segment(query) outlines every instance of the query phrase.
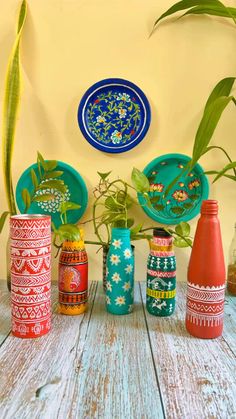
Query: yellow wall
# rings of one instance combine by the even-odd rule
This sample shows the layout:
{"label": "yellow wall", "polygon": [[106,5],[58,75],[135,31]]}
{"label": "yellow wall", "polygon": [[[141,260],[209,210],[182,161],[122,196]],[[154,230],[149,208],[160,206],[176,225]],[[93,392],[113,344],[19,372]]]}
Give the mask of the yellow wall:
{"label": "yellow wall", "polygon": [[[132,167],[142,168],[155,157],[169,152],[191,153],[194,137],[206,99],[216,82],[223,77],[235,75],[236,65],[235,43],[236,37],[235,26],[231,22],[209,17],[189,17],[184,20],[164,22],[149,40],[149,33],[156,18],[174,2],[170,0],[28,0],[29,11],[22,41],[21,54],[23,86],[21,108],[18,121],[14,154],[14,181],[16,182],[23,170],[35,161],[36,151],[40,150],[46,158],[65,161],[75,167],[85,179],[89,191],[90,205],[92,197],[92,189],[97,181],[96,171],[108,171],[112,169],[115,176],[120,176],[129,181]],[[116,155],[102,153],[89,145],[78,128],[76,115],[78,103],[86,89],[95,82],[106,77],[120,77],[135,82],[146,94],[152,107],[152,123],[147,135],[140,145],[128,152]],[[1,115],[5,73],[8,57],[14,38],[14,31],[20,0],[0,0],[0,99]],[[236,219],[236,184],[229,180],[222,180],[211,187],[210,197],[219,200],[224,247],[227,256],[228,249]],[[236,160],[236,136],[235,109],[232,104],[225,112],[214,137],[214,144],[223,145]],[[136,279],[145,279],[145,267],[148,248],[146,243],[138,242],[136,248]],[[101,279],[101,254],[97,255],[94,248],[89,247],[90,279]],[[205,169],[219,169],[226,163],[223,155],[214,151],[201,161]],[[184,281],[189,252],[181,250],[177,252],[178,258],[178,279]],[[5,277],[5,244],[8,233],[6,226],[0,238],[1,256],[0,277]],[[7,210],[1,175],[0,188],[0,211]],[[152,221],[139,208],[136,213],[140,220],[150,225]],[[86,229],[87,238],[92,238],[91,227]],[[91,216],[90,207],[83,218],[87,219]],[[227,4],[236,7],[236,2],[227,0]],[[194,232],[196,223],[195,219],[191,224]]]}

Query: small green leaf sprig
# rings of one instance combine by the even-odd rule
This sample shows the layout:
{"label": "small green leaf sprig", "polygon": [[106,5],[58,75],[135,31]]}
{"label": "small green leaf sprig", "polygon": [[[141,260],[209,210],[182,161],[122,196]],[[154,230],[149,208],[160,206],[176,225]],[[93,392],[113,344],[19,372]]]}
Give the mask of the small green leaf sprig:
{"label": "small green leaf sprig", "polygon": [[33,202],[44,202],[55,199],[55,195],[53,193],[43,193],[39,195],[38,192],[43,190],[50,189],[54,191],[58,191],[63,195],[66,191],[66,185],[62,179],[58,179],[64,172],[56,170],[58,162],[55,160],[45,160],[42,155],[38,151],[37,156],[38,176],[34,169],[31,169],[30,174],[33,187],[32,193],[26,188],[22,189],[21,194],[25,206],[24,213],[27,213],[30,207]]}

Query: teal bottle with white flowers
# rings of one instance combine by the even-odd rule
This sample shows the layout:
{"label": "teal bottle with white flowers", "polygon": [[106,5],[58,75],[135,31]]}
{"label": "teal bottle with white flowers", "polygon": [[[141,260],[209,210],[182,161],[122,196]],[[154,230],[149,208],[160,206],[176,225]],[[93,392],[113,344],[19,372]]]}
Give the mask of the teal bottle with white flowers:
{"label": "teal bottle with white flowers", "polygon": [[107,257],[106,268],[106,305],[107,311],[113,314],[120,315],[128,314],[132,312],[133,304],[134,278],[134,257],[130,241],[130,230],[125,228],[113,228],[112,230],[111,243]]}

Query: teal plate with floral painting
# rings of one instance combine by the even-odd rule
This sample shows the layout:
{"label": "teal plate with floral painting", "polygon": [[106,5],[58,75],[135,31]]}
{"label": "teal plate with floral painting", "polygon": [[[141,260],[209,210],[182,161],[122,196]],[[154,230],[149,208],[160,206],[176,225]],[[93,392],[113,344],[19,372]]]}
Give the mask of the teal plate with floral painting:
{"label": "teal plate with floral painting", "polygon": [[111,78],[97,82],[86,91],[80,103],[78,110],[78,122],[82,133],[88,142],[97,149],[110,153],[119,153],[127,151],[131,149],[141,142],[147,133],[150,124],[151,116],[150,105],[143,91],[137,86],[129,81],[116,78]]}
{"label": "teal plate with floral painting", "polygon": [[191,159],[190,157],[182,154],[166,154],[154,159],[144,168],[143,173],[148,177],[150,185],[149,195],[152,206],[148,206],[143,197],[139,195],[138,199],[144,210],[149,217],[162,224],[177,224],[183,221],[188,221],[198,215],[200,211],[202,201],[208,198],[209,192],[209,185],[208,180],[201,166],[197,163],[191,172],[183,174],[165,196],[165,192],[171,183],[181,172],[184,167]]}
{"label": "teal plate with floral painting", "polygon": [[[71,201],[80,205],[82,207],[77,210],[69,210],[67,214],[67,222],[73,224],[78,222],[87,208],[88,198],[88,194],[86,185],[80,174],[72,167],[64,162],[58,161],[56,169],[58,171],[62,171],[63,173],[58,179],[63,180],[66,186],[66,190],[65,194],[53,189],[42,189],[35,194],[40,194],[51,193],[56,197],[53,199],[45,202],[33,202],[28,211],[29,214],[45,214],[50,215],[52,220],[57,228],[61,223],[59,209],[59,207],[62,201]],[[21,193],[24,188],[28,189],[30,193],[33,191],[33,187],[30,172],[33,168],[38,178],[38,168],[37,164],[33,164],[24,171],[17,184],[16,191],[16,199],[19,210],[23,214],[25,207],[21,194]]]}

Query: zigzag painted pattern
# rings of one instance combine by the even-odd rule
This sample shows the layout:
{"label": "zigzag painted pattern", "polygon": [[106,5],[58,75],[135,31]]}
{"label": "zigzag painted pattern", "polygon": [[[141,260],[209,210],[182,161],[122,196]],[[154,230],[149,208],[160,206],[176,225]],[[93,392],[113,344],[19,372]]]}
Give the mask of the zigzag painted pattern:
{"label": "zigzag painted pattern", "polygon": [[51,219],[49,216],[45,216],[45,218],[41,217],[37,219],[36,218],[34,219],[32,218],[27,220],[25,219],[15,219],[11,218],[10,220],[10,224],[12,228],[25,229],[33,229],[50,228],[51,224]]}
{"label": "zigzag painted pattern", "polygon": [[21,241],[23,240],[17,240],[11,239],[11,248],[17,248],[15,249],[24,248],[39,248],[43,247],[48,246],[51,244],[51,235],[47,237],[38,240],[26,241],[28,240]]}
{"label": "zigzag painted pattern", "polygon": [[51,311],[51,307],[50,302],[47,302],[36,306],[28,307],[19,307],[16,305],[12,305],[12,314],[16,319],[26,321],[31,321],[37,319],[43,320],[46,317],[50,315]]}
{"label": "zigzag painted pattern", "polygon": [[225,289],[223,289],[219,291],[212,291],[206,290],[208,291],[197,289],[193,289],[192,287],[188,287],[188,297],[194,300],[209,302],[215,302],[224,301]]}
{"label": "zigzag painted pattern", "polygon": [[41,293],[37,295],[19,295],[12,291],[11,294],[11,298],[12,302],[22,304],[31,304],[40,303],[46,301],[48,301],[50,298],[51,294],[50,290],[44,293]]}
{"label": "zigzag painted pattern", "polygon": [[150,275],[155,277],[164,278],[172,278],[176,276],[176,271],[168,272],[157,271],[148,269],[147,272]]}
{"label": "zigzag painted pattern", "polygon": [[17,229],[11,228],[10,233],[11,240],[12,239],[42,239],[47,237],[51,237],[51,228],[34,230],[30,229]]}
{"label": "zigzag painted pattern", "polygon": [[17,274],[11,273],[11,281],[13,286],[29,287],[27,286],[34,287],[41,286],[49,282],[50,282],[51,277],[51,273],[50,269],[47,273],[43,273],[39,275],[36,276],[32,275],[28,276],[20,275],[18,276]]}
{"label": "zigzag painted pattern", "polygon": [[224,302],[220,303],[222,304],[217,304],[213,305],[213,304],[208,305],[204,304],[200,304],[189,300],[187,302],[187,307],[189,307],[192,311],[196,311],[197,313],[202,312],[202,313],[206,313],[209,315],[214,314],[212,315],[222,313],[224,309]]}

